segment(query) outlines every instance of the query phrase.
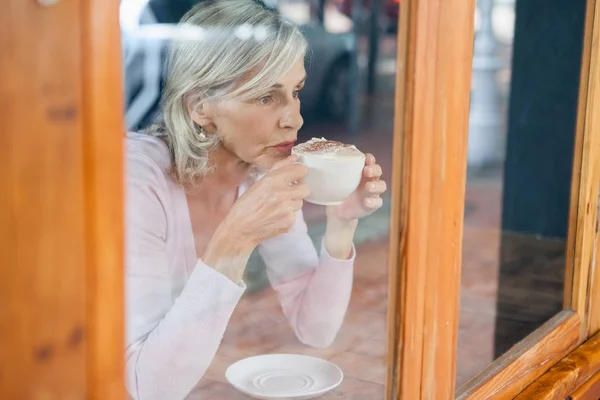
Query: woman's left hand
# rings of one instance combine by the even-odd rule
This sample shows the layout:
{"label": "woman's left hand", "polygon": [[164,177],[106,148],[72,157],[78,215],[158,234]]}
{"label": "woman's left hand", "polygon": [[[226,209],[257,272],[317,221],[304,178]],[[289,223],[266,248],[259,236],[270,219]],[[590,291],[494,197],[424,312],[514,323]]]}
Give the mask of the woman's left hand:
{"label": "woman's left hand", "polygon": [[382,170],[381,166],[376,163],[375,157],[371,154],[367,152],[361,181],[356,191],[352,194],[340,205],[328,207],[327,212],[328,217],[335,217],[340,219],[349,221],[359,219],[368,216],[381,207],[383,203],[381,196],[387,189],[385,181],[381,180]]}

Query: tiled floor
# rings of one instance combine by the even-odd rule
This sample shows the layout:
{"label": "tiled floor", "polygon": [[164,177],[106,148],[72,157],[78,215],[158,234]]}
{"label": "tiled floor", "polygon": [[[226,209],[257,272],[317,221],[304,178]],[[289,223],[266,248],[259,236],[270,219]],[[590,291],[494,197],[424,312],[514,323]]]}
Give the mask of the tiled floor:
{"label": "tiled floor", "polygon": [[500,238],[499,231],[501,211],[501,184],[499,179],[486,180],[468,182],[466,194],[465,224],[463,234],[462,272],[457,355],[457,369],[456,386],[458,387],[489,364],[493,360],[494,348],[494,334],[496,315],[496,301],[498,285],[498,260],[500,249]]}
{"label": "tiled floor", "polygon": [[387,239],[378,242],[366,243],[360,247],[356,262],[355,284],[348,312],[343,326],[333,345],[325,349],[313,349],[302,344],[296,339],[280,309],[274,290],[270,289],[245,297],[234,313],[220,348],[207,374],[196,390],[190,395],[189,399],[200,400],[224,400],[247,399],[226,383],[224,372],[227,366],[235,361],[248,356],[269,353],[288,353],[312,355],[329,360],[336,364],[344,371],[345,379],[340,388],[320,398],[327,400],[339,399],[362,400],[383,399],[385,368],[387,282]]}
{"label": "tiled floor", "polygon": [[[281,311],[275,294],[270,288],[245,297],[234,314],[219,351],[208,373],[190,399],[248,399],[227,385],[224,375],[225,368],[235,361],[248,356],[269,353],[291,353],[313,355],[332,361],[342,368],[346,376],[342,385],[322,399],[342,399],[369,400],[382,399],[386,366],[386,329],[388,238],[362,244],[357,250],[355,282],[347,317],[339,335],[333,345],[326,349],[314,349],[306,347],[296,340]],[[527,260],[534,270],[523,267],[515,278],[527,285],[533,277],[539,280],[540,275],[531,259],[540,259],[545,267],[553,256],[560,271],[560,243],[535,240],[533,245],[520,239],[518,248],[507,246],[499,231],[501,194],[498,180],[470,181],[467,191],[467,211],[465,220],[457,363],[457,387],[494,360],[494,347],[498,339],[495,331],[504,325],[497,318],[497,307],[503,313],[503,307],[511,309],[511,316],[507,316],[505,326],[511,327],[515,320],[526,318],[529,322],[525,329],[511,338],[509,331],[506,336],[512,345],[541,324],[560,298],[560,283],[563,276],[543,276],[556,287],[548,291],[548,284],[543,286],[543,305],[534,308],[529,304],[533,290],[518,290],[525,298],[509,294],[508,300],[499,293],[500,277],[500,263],[510,259]],[[502,239],[505,248],[512,256],[501,255]],[[518,287],[518,283],[510,282],[511,288]],[[500,298],[503,305],[497,306]]]}
{"label": "tiled floor", "polygon": [[461,385],[562,309],[565,243],[559,240],[522,235],[500,231],[501,205],[502,198],[500,177],[468,182],[466,198],[467,208],[464,227],[461,291],[457,361],[457,386]]}

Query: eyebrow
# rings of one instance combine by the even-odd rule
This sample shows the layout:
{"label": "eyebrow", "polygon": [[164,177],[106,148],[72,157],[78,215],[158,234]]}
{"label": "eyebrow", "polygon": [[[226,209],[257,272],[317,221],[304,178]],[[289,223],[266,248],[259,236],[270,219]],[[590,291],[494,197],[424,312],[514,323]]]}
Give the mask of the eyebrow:
{"label": "eyebrow", "polygon": [[[282,88],[283,86],[283,85],[279,83],[275,83],[277,84],[272,85],[272,88]],[[297,86],[305,82],[307,78],[306,74],[303,79],[295,86]]]}

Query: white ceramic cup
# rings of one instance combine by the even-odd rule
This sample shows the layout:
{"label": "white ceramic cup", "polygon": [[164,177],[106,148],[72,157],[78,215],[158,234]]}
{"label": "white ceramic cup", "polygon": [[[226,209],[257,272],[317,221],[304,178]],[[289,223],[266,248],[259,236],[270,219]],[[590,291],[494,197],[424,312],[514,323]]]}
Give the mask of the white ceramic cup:
{"label": "white ceramic cup", "polygon": [[360,183],[365,163],[365,154],[356,154],[333,157],[316,153],[296,152],[292,149],[292,153],[298,155],[300,162],[307,166],[308,170],[307,175],[302,182],[306,184],[310,190],[310,194],[305,200],[311,203],[321,205],[339,205],[357,189]]}

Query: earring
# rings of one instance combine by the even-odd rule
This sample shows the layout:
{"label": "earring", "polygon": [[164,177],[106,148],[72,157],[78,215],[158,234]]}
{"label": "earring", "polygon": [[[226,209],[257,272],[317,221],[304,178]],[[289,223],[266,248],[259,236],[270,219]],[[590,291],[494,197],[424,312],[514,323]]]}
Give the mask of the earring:
{"label": "earring", "polygon": [[201,142],[205,142],[207,139],[207,137],[202,126],[199,126],[198,137]]}

